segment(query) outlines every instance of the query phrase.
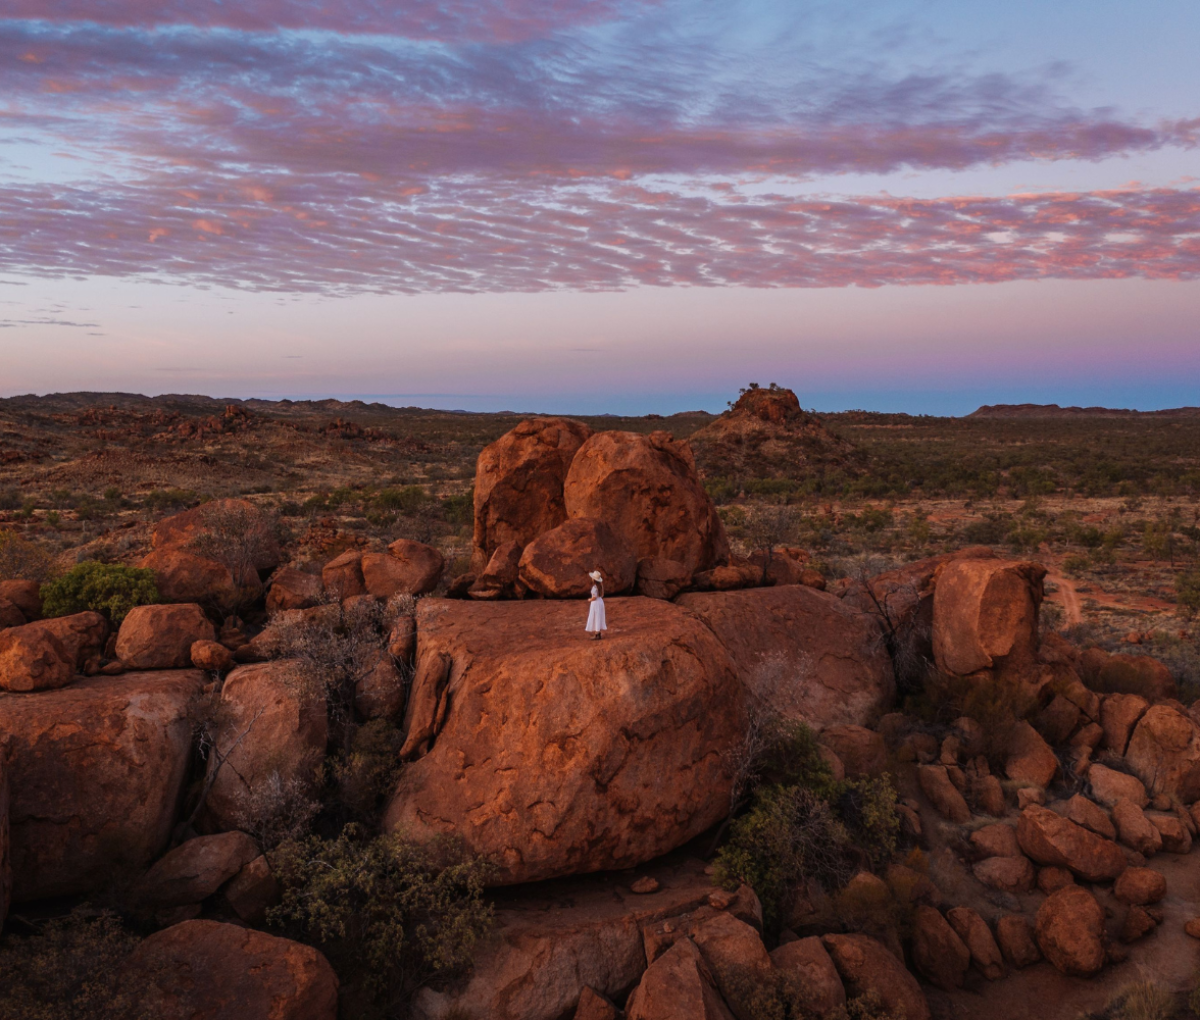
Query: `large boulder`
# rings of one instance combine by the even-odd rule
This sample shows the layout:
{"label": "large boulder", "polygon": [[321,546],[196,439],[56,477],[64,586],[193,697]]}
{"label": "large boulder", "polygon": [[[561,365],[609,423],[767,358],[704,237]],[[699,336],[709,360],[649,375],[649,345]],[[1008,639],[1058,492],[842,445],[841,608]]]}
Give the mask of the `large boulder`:
{"label": "large boulder", "polygon": [[97,612],[86,611],[66,616],[42,620],[28,625],[34,631],[40,630],[52,634],[59,640],[76,670],[82,671],[90,664],[96,664],[110,631],[107,619]]}
{"label": "large boulder", "polygon": [[364,553],[361,560],[361,568],[367,593],[377,597],[388,598],[397,594],[423,595],[434,590],[441,579],[445,566],[444,556],[437,549],[424,543],[403,539],[390,543],[387,553]]}
{"label": "large boulder", "polygon": [[1066,868],[1088,882],[1112,881],[1127,867],[1126,856],[1116,844],[1040,805],[1029,805],[1022,813],[1018,822],[1017,835],[1022,850],[1038,864]]}
{"label": "large boulder", "polygon": [[172,604],[133,607],[122,623],[116,639],[116,656],[128,669],[143,670],[182,668],[191,665],[191,648],[196,641],[215,641],[215,630],[198,604]]}
{"label": "large boulder", "polygon": [[947,990],[961,987],[971,960],[970,951],[950,924],[937,908],[926,905],[917,905],[913,921],[912,952],[914,964],[919,972],[937,987]]}
{"label": "large boulder", "polygon": [[896,693],[892,668],[878,620],[855,610],[834,596],[802,585],[725,592],[688,593],[677,597],[676,604],[697,615],[714,632],[732,658],[742,682],[752,695],[769,701],[775,710],[794,718],[802,718],[816,729],[840,725],[868,725],[889,709]]}
{"label": "large boulder", "polygon": [[260,856],[260,850],[253,840],[243,832],[234,831],[193,838],[183,843],[158,860],[139,884],[139,894],[143,901],[160,908],[200,903],[215,892],[245,866]]}
{"label": "large boulder", "polygon": [[136,993],[138,1005],[159,1020],[337,1020],[338,980],[326,958],[312,947],[233,924],[207,920],[189,920],[154,933],[136,948],[122,967],[122,987]]}
{"label": "large boulder", "polygon": [[417,838],[442,833],[460,836],[474,851],[495,857],[503,884],[635,865],[655,857],[695,837],[728,813],[730,789],[727,754],[742,738],[741,697],[733,667],[717,639],[698,619],[673,604],[646,598],[610,599],[606,641],[588,641],[580,605],[550,602],[467,602],[425,599],[417,606],[418,662],[406,717],[407,737],[403,755],[417,758],[404,772],[385,814],[385,827]]}
{"label": "large boulder", "polygon": [[938,572],[933,602],[933,650],[936,663],[945,673],[968,675],[987,669],[996,669],[999,675],[1018,673],[1035,662],[1038,644],[1037,624],[1045,569],[1038,564],[990,559],[955,559],[945,564]]}
{"label": "large boulder", "polygon": [[1065,974],[1084,977],[1097,973],[1107,960],[1104,945],[1104,911],[1091,893],[1077,885],[1071,885],[1060,889],[1048,897],[1038,909],[1036,917],[1036,935],[1038,945],[1043,955],[1052,965]]}
{"label": "large boulder", "polygon": [[635,562],[647,557],[674,560],[692,572],[703,571],[728,561],[729,549],[724,527],[697,474],[690,446],[662,431],[645,435],[611,430],[591,436],[572,460],[563,488],[567,517],[601,520],[609,525],[620,543],[635,554]]}
{"label": "large boulder", "polygon": [[35,581],[25,580],[0,580],[0,598],[6,599],[19,609],[26,621],[32,622],[42,617],[43,601],[41,597],[39,584]]}
{"label": "large boulder", "polygon": [[97,887],[122,869],[143,869],[165,846],[176,818],[191,753],[190,705],[208,679],[198,670],[85,678],[66,688],[34,694],[0,694],[0,743],[7,736],[11,746],[11,835],[15,898],[24,900],[80,893]]}
{"label": "large boulder", "polygon": [[1185,804],[1200,799],[1200,730],[1190,717],[1170,705],[1160,704],[1149,708],[1136,724],[1126,751],[1126,761],[1142,781],[1150,795],[1174,797]]}
{"label": "large boulder", "polygon": [[25,624],[27,620],[21,610],[12,602],[6,598],[0,597],[0,630]]}
{"label": "large boulder", "polygon": [[269,612],[274,613],[286,610],[295,610],[312,608],[320,602],[322,591],[322,582],[320,576],[288,567],[280,567],[271,575],[266,600],[266,607]]}
{"label": "large boulder", "polygon": [[1004,976],[1003,956],[994,936],[987,924],[978,912],[969,907],[961,906],[950,909],[947,913],[947,919],[970,953],[971,961],[988,980],[997,980]]}
{"label": "large boulder", "polygon": [[1027,721],[1021,721],[1016,724],[1011,735],[1005,767],[1006,774],[1009,779],[1018,782],[1029,783],[1043,788],[1049,786],[1059,769],[1059,763],[1053,750],[1036,730]]}
{"label": "large boulder", "polygon": [[29,692],[61,688],[70,683],[75,675],[75,662],[62,643],[51,631],[38,629],[38,624],[32,623],[0,630],[0,689],[17,692]]}
{"label": "large boulder", "polygon": [[209,778],[213,780],[206,804],[207,824],[217,830],[233,829],[245,824],[272,786],[290,795],[311,794],[315,787],[315,769],[323,758],[327,740],[327,714],[323,693],[312,685],[294,660],[277,661],[243,666],[228,674],[221,692],[222,710],[214,740],[216,753],[209,756]]}
{"label": "large boulder", "polygon": [[228,611],[261,592],[259,574],[273,569],[280,563],[281,555],[270,517],[247,501],[238,499],[222,499],[160,520],[152,533],[152,552],[140,562],[140,566],[155,571],[160,597],[169,602],[209,604]]}
{"label": "large boulder", "polygon": [[918,982],[897,958],[878,940],[862,934],[824,935],[822,941],[829,953],[850,995],[857,996],[873,992],[878,995],[887,1009],[894,1012],[902,1012],[907,1020],[930,1020],[929,1007]]}
{"label": "large boulder", "polygon": [[1118,693],[1105,696],[1101,706],[1101,722],[1103,729],[1105,747],[1117,755],[1125,754],[1134,727],[1149,707],[1149,702],[1139,695]]}
{"label": "large boulder", "polygon": [[563,492],[564,482],[575,454],[592,433],[585,424],[570,419],[550,417],[524,421],[484,449],[477,460],[474,491],[474,549],[471,569],[476,575],[483,572],[496,549],[506,542],[513,542],[521,549],[539,535],[556,527],[567,518]]}
{"label": "large boulder", "polygon": [[799,979],[797,985],[805,991],[802,1006],[821,1017],[845,1003],[846,995],[842,981],[832,960],[818,936],[812,936],[781,944],[769,954],[775,969],[795,975]]}
{"label": "large boulder", "polygon": [[440,990],[422,988],[411,1005],[414,1020],[438,1020],[453,1013],[492,1020],[555,1020],[568,1015],[587,987],[613,998],[623,998],[639,981],[648,964],[643,932],[667,922],[674,929],[696,911],[712,913],[706,904],[715,891],[700,862],[688,861],[678,865],[655,865],[649,873],[661,887],[651,894],[632,894],[627,877],[602,873],[533,887],[497,904],[494,928],[475,951],[471,976],[463,984]]}
{"label": "large boulder", "polygon": [[694,942],[685,938],[675,943],[670,949],[651,964],[630,996],[626,1009],[627,1020],[683,1020],[734,1020],[732,1015],[716,990],[711,972]]}
{"label": "large boulder", "polygon": [[344,599],[367,594],[362,568],[362,552],[357,549],[350,549],[339,554],[323,566],[321,575],[323,588],[337,599]]}
{"label": "large boulder", "polygon": [[605,522],[586,518],[574,518],[537,537],[526,546],[519,562],[519,580],[531,591],[549,598],[582,598],[588,596],[593,583],[588,573],[598,569],[604,578],[605,595],[616,595],[632,589],[637,575],[637,561],[631,549],[618,540]]}

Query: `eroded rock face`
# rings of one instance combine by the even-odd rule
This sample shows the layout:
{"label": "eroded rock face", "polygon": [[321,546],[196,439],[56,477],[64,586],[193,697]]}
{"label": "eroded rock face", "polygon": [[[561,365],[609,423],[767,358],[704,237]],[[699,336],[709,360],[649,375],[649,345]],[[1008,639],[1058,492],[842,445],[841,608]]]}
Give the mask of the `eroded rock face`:
{"label": "eroded rock face", "polygon": [[943,671],[959,675],[967,675],[986,669],[996,669],[1001,673],[1016,672],[1035,662],[1037,647],[1037,621],[1045,569],[1039,565],[991,559],[960,559],[947,562],[937,574],[933,603],[933,649],[936,663]]}
{"label": "eroded rock face", "polygon": [[82,672],[91,660],[97,659],[102,651],[109,633],[108,621],[99,613],[87,611],[66,616],[42,620],[29,625],[32,629],[45,631],[54,635],[62,644],[75,669]]}
{"label": "eroded rock face", "polygon": [[606,523],[586,518],[574,518],[537,537],[526,546],[519,562],[519,579],[529,590],[550,598],[583,598],[589,595],[593,582],[588,574],[598,568],[604,579],[606,595],[616,595],[632,590],[636,577],[637,563],[632,551],[619,541]]}
{"label": "eroded rock face", "polygon": [[228,759],[222,768],[215,755],[209,758],[209,771],[218,771],[204,809],[212,829],[237,829],[252,806],[257,792],[269,784],[292,786],[301,791],[311,791],[315,783],[314,769],[324,755],[327,739],[326,707],[323,695],[305,682],[293,660],[278,661],[242,666],[227,676],[220,696],[225,710],[215,737],[216,748]]}
{"label": "eroded rock face", "polygon": [[817,730],[840,725],[869,725],[888,710],[896,694],[892,667],[877,619],[856,611],[834,596],[802,585],[725,592],[685,593],[675,602],[703,620],[726,648],[745,686],[752,691],[760,689],[776,710],[792,718],[802,718]]}
{"label": "eroded rock face", "polygon": [[575,454],[592,433],[586,425],[569,418],[535,418],[521,423],[483,450],[477,461],[474,492],[474,549],[471,570],[477,574],[483,572],[496,549],[505,542],[514,542],[522,549],[537,536],[558,526],[567,518],[563,492],[564,482]]}
{"label": "eroded rock face", "polygon": [[1200,798],[1200,731],[1189,717],[1171,706],[1163,704],[1149,708],[1135,726],[1126,751],[1126,760],[1145,785],[1151,796],[1167,795],[1188,804]]}
{"label": "eroded rock face", "polygon": [[1133,728],[1149,707],[1149,703],[1143,698],[1135,694],[1110,694],[1104,698],[1101,708],[1101,719],[1104,735],[1104,744],[1110,750],[1119,755],[1125,754]]}
{"label": "eroded rock face", "polygon": [[330,964],[315,948],[237,925],[205,920],[190,920],[156,932],[140,944],[123,967],[123,986],[137,992],[138,1003],[159,1020],[245,1020],[250,1017],[274,1020],[336,1020],[338,982]]}
{"label": "eroded rock face", "polygon": [[1039,908],[1036,917],[1036,933],[1037,941],[1043,955],[1052,965],[1065,974],[1085,977],[1097,973],[1104,965],[1106,956],[1103,944],[1104,924],[1104,912],[1091,893],[1076,884],[1058,890],[1046,899]]}
{"label": "eroded rock face", "polygon": [[174,822],[186,774],[191,744],[187,707],[208,679],[201,671],[186,670],[83,679],[64,689],[29,695],[0,695],[0,740],[7,735],[11,745],[11,839],[16,898],[26,900],[84,892],[111,878],[114,870],[143,868],[164,848]]}
{"label": "eroded rock face", "polygon": [[408,732],[404,755],[421,755],[405,771],[386,811],[385,827],[416,837],[451,832],[500,862],[503,884],[635,865],[679,846],[727,813],[730,784],[724,753],[742,737],[741,697],[733,667],[718,641],[698,619],[669,603],[642,598],[608,600],[608,637],[598,643],[587,640],[580,605],[543,602],[466,602],[427,599],[418,604],[418,664],[406,720]]}
{"label": "eroded rock face", "polygon": [[128,669],[143,670],[184,668],[191,665],[191,648],[196,641],[215,641],[215,630],[198,604],[192,604],[138,606],[130,611],[121,625],[116,642],[116,655]]}
{"label": "eroded rock face", "polygon": [[580,448],[571,463],[562,491],[568,518],[589,518],[606,522],[620,543],[634,554],[635,562],[645,558],[661,558],[676,561],[693,573],[710,569],[728,560],[729,548],[723,525],[697,474],[689,446],[673,440],[667,432],[655,432],[648,436],[628,432],[611,431],[594,434]]}
{"label": "eroded rock face", "polygon": [[851,996],[856,996],[874,991],[889,1010],[902,1011],[907,1020],[930,1020],[930,1012],[924,995],[917,981],[882,943],[866,935],[851,934],[847,935],[825,935],[822,940]]}

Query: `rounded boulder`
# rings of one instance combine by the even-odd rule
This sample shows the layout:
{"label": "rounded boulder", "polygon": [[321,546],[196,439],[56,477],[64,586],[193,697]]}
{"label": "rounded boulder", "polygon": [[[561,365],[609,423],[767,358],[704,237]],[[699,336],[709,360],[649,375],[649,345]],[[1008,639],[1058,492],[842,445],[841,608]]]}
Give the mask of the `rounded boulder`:
{"label": "rounded boulder", "polygon": [[526,546],[519,562],[519,579],[532,591],[549,598],[583,598],[589,595],[593,580],[587,575],[597,568],[603,575],[606,595],[620,594],[632,588],[636,577],[637,564],[631,550],[623,546],[605,522],[584,518],[576,518],[540,535]]}

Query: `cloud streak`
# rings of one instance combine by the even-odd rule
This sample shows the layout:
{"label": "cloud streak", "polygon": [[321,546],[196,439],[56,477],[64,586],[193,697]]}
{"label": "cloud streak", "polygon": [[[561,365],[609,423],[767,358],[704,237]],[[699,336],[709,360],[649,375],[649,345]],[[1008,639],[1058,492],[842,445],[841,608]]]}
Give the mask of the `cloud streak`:
{"label": "cloud streak", "polygon": [[1044,276],[1195,278],[1198,263],[1197,190],[1148,189],[919,201],[871,197],[801,200],[786,193],[786,182],[841,174],[963,169],[1028,160],[1090,160],[1198,144],[1200,120],[1146,123],[1062,101],[1049,74],[1024,78],[946,68],[897,67],[880,53],[848,69],[805,49],[801,61],[759,65],[719,46],[718,31],[688,35],[676,22],[678,4],[621,0],[365,3],[354,0],[249,0],[245,3],[67,0],[49,16],[31,0],[13,0],[0,24],[0,133],[46,162],[76,160],[82,168],[62,184],[0,176],[0,267],[15,273],[141,275],[271,289],[435,291],[598,289],[653,285],[796,287],[981,282]]}

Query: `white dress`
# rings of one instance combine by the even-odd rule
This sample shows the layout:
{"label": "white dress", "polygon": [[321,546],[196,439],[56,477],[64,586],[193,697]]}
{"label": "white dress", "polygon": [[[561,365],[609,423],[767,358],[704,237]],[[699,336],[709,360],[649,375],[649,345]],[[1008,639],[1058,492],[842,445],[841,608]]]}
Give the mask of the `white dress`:
{"label": "white dress", "polygon": [[585,631],[592,634],[607,630],[604,602],[600,595],[598,586],[594,585],[591,590],[591,602]]}

